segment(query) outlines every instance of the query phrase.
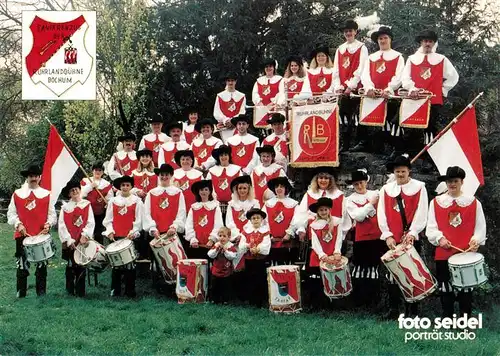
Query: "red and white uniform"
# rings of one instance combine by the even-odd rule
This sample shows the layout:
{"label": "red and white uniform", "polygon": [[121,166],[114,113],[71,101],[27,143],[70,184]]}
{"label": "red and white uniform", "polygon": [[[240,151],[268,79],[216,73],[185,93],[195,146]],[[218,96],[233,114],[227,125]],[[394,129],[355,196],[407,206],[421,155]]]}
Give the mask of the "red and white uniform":
{"label": "red and white uniform", "polygon": [[368,51],[365,44],[355,39],[352,43],[345,42],[337,48],[334,59],[334,91],[350,88],[352,90],[359,88],[360,84],[361,74],[368,56]]}
{"label": "red and white uniform", "polygon": [[[52,226],[56,224],[57,218],[54,206],[50,200],[50,191],[39,187],[31,190],[26,182],[22,187],[18,189],[13,193],[8,209],[7,215],[8,223],[16,228],[22,223],[26,229],[27,234],[33,236],[38,235],[43,230],[46,223]],[[22,237],[20,233],[16,231],[14,235],[15,239]]]}
{"label": "red and white uniform", "polygon": [[225,167],[219,165],[211,167],[208,172],[206,179],[212,181],[213,189],[218,201],[227,203],[231,200],[232,194],[230,186],[233,179],[237,177],[242,175],[241,167],[233,164],[229,164],[229,165]]}
{"label": "red and white uniform", "polygon": [[282,177],[286,176],[285,172],[281,166],[273,162],[270,166],[265,167],[261,164],[258,165],[253,169],[251,174],[252,184],[254,188],[255,196],[261,206],[263,205],[265,198],[275,196],[267,187],[267,183],[268,181],[278,177]]}
{"label": "red and white uniform", "polygon": [[216,164],[215,160],[212,156],[212,151],[222,145],[222,140],[218,138],[212,136],[208,139],[204,139],[201,135],[192,141],[191,148],[195,157],[195,166],[205,168],[203,169],[208,169]]}
{"label": "red and white uniform", "polygon": [[428,212],[428,198],[425,183],[411,178],[409,182],[403,185],[398,185],[396,181],[388,183],[381,188],[377,211],[377,216],[379,227],[382,233],[381,238],[383,241],[392,236],[396,241],[396,243],[400,243],[403,236],[403,225],[396,197],[401,194],[407,222],[409,226],[408,233],[418,239],[418,234],[424,230],[426,225]]}
{"label": "red and white uniform", "polygon": [[284,93],[284,85],[283,76],[275,75],[270,78],[266,76],[262,76],[257,79],[253,87],[252,96],[252,100],[255,105],[262,105],[266,106],[272,103],[275,105],[280,94]]}
{"label": "red and white uniform", "polygon": [[81,236],[85,236],[89,238],[93,237],[95,225],[94,215],[93,214],[91,204],[88,200],[82,199],[81,201],[77,202],[71,200],[63,205],[60,211],[58,225],[58,233],[61,243],[67,242],[67,246],[78,245],[80,240]]}
{"label": "red and white uniform", "polygon": [[203,173],[193,168],[192,167],[189,171],[185,171],[181,168],[174,170],[173,181],[178,186],[183,193],[185,204],[185,210],[188,211],[193,203],[196,201],[195,197],[191,190],[192,184],[203,179]]}
{"label": "red and white uniform", "polygon": [[256,151],[256,148],[259,147],[259,140],[257,137],[250,134],[241,135],[237,134],[227,139],[227,143],[230,147],[231,145],[232,153],[231,153],[233,164],[237,165],[241,167],[243,172],[247,174],[250,174],[253,168],[257,165],[259,161],[259,157]]}
{"label": "red and white uniform", "polygon": [[133,193],[136,194],[140,189],[145,193],[147,193],[154,188],[158,186],[159,181],[158,177],[154,172],[150,172],[146,170],[140,172],[137,170],[132,171],[132,176],[134,180],[134,184]]}
{"label": "red and white uniform", "polygon": [[194,129],[195,125],[189,123],[183,122],[183,132],[181,136],[181,140],[185,141],[190,145],[191,145],[194,139],[201,135],[201,134]]}
{"label": "red and white uniform", "polygon": [[377,206],[373,206],[370,202],[371,199],[378,196],[379,192],[377,191],[368,190],[365,194],[360,194],[355,192],[346,198],[346,209],[351,219],[355,221],[355,242],[373,240],[379,240],[381,236],[381,232],[379,228],[376,213]]}
{"label": "red and white uniform", "polygon": [[122,150],[115,153],[111,158],[108,164],[107,169],[107,173],[111,180],[114,180],[123,176],[124,175],[131,176],[133,170],[137,168],[138,164],[138,160],[136,156],[136,151],[132,151],[128,152]]}
{"label": "red and white uniform", "polygon": [[[215,102],[213,115],[216,120],[220,123],[226,124],[229,121],[234,117],[245,114],[246,98],[244,94],[236,90],[232,92],[225,90],[219,93],[218,92]],[[227,142],[228,138],[234,134],[234,129],[222,129],[221,132],[222,141]]]}
{"label": "red and white uniform", "polygon": [[151,134],[144,135],[141,140],[139,146],[139,150],[147,149],[152,151],[153,155],[153,161],[156,167],[158,167],[158,157],[161,145],[166,142],[173,140],[164,133],[154,134],[156,133],[149,133]]}
{"label": "red and white uniform", "polygon": [[170,227],[175,228],[177,232],[181,233],[183,232],[186,219],[186,208],[183,194],[181,190],[174,186],[165,187],[159,186],[150,191],[145,198],[144,209],[143,229],[151,235],[157,230],[160,234],[167,232]]}
{"label": "red and white uniform", "polygon": [[222,214],[218,202],[214,200],[206,202],[197,202],[192,205],[187,216],[185,228],[185,238],[191,245],[197,243],[203,246],[207,244],[209,240],[217,243],[217,235],[219,230],[223,225]]}
{"label": "red and white uniform", "polygon": [[233,271],[233,261],[237,255],[237,248],[229,241],[223,246],[224,250],[219,252],[218,248],[222,244],[219,242],[215,243],[213,247],[207,252],[208,257],[214,260],[212,264],[211,270],[211,274],[216,277],[227,277],[231,275]]}
{"label": "red and white uniform", "polygon": [[[282,239],[286,234],[294,236],[295,232],[295,229],[292,222],[298,208],[298,202],[286,196],[284,199],[278,199],[277,197],[273,197],[265,202],[262,210],[267,214],[267,223],[269,227],[271,237],[275,239],[278,238]],[[281,241],[271,243],[273,248],[278,248],[283,247],[283,242]]]}
{"label": "red and white uniform", "polygon": [[130,234],[133,234],[135,238],[139,236],[142,229],[142,219],[144,211],[143,212],[144,207],[141,199],[134,194],[130,194],[127,198],[120,195],[112,198],[108,205],[103,223],[105,230],[103,233],[104,237],[112,233],[117,237],[126,237]]}
{"label": "red and white uniform", "polygon": [[286,103],[286,99],[306,100],[312,96],[312,93],[307,73],[304,77],[298,77],[294,75],[288,78],[284,78],[285,93],[279,97],[278,102],[279,104],[283,105]]}
{"label": "red and white uniform", "polygon": [[190,145],[186,141],[182,141],[176,142],[170,141],[163,144],[160,148],[158,159],[158,165],[160,166],[165,163],[171,165],[175,169],[180,168],[174,160],[175,153],[182,150],[190,150]]}
{"label": "red and white uniform", "polygon": [[253,199],[254,200],[247,200],[243,201],[237,200],[229,200],[226,216],[225,226],[231,230],[231,241],[234,241],[240,234],[243,229],[243,227],[247,224],[248,220],[246,217],[246,213],[252,208],[260,208],[260,204],[257,200]]}
{"label": "red and white uniform", "polygon": [[333,226],[331,229],[327,221],[322,219],[312,220],[308,223],[308,230],[311,241],[312,250],[311,253],[309,267],[319,267],[320,261],[324,256],[330,256],[336,253],[340,254],[343,240],[343,234],[341,226],[342,221],[343,220],[332,216],[333,222]]}
{"label": "red and white uniform", "polygon": [[93,177],[90,181],[87,177],[81,180],[81,194],[82,198],[86,198],[90,202],[94,215],[101,215],[105,214],[106,208],[106,203],[98,192],[97,190],[109,201],[113,196],[113,191],[112,186],[107,180],[103,179],[98,179],[96,190],[92,186],[92,182],[95,182]]}
{"label": "red and white uniform", "polygon": [[401,78],[404,67],[404,60],[401,53],[392,49],[384,51],[380,50],[370,55],[365,63],[361,76],[361,82],[364,90],[366,91],[376,89],[389,91],[390,93],[394,93],[401,85]]}
{"label": "red and white uniform", "polygon": [[[312,69],[308,69],[307,74],[309,84],[312,95],[317,96],[327,92],[329,93],[333,92],[334,86],[334,72],[332,68],[320,67]],[[307,94],[303,90],[302,93]]]}
{"label": "red and white uniform", "polygon": [[[269,255],[270,250],[271,246],[271,241],[269,229],[268,225],[263,225],[259,228],[255,229],[249,221],[244,227],[241,235],[241,239],[238,246],[240,260],[238,261],[238,257],[235,261],[235,269],[240,270],[245,259],[262,259]],[[250,253],[250,249],[256,247],[260,250],[257,255],[253,255]]]}
{"label": "red and white uniform", "polygon": [[415,54],[409,56],[403,71],[402,78],[402,82],[403,88],[412,92],[420,89],[424,89],[432,92],[435,96],[431,98],[431,104],[443,104],[443,97],[446,97],[449,91],[458,83],[459,77],[458,73],[450,61],[446,57],[441,54],[435,53],[435,49],[430,54],[424,54],[421,47]]}
{"label": "red and white uniform", "polygon": [[467,250],[469,246],[470,241],[473,240],[484,246],[486,239],[486,222],[481,203],[475,197],[471,196],[462,195],[456,198],[446,193],[437,197],[431,201],[429,208],[426,234],[430,243],[436,246],[435,255],[435,260],[446,260],[454,254],[460,252],[452,248],[446,249],[439,247],[439,241],[443,236],[454,246],[463,250]]}
{"label": "red and white uniform", "polygon": [[286,131],[280,135],[276,135],[274,132],[263,140],[262,145],[270,145],[274,147],[276,154],[276,160],[279,161],[282,155],[286,160],[289,155],[288,140],[288,134]]}

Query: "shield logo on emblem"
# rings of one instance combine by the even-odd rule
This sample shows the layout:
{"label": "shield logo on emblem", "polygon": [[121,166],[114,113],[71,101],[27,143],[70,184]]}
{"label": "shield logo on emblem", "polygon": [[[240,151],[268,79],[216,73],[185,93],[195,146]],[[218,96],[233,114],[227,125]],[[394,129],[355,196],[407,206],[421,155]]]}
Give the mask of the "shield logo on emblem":
{"label": "shield logo on emblem", "polygon": [[279,294],[282,296],[287,296],[289,294],[288,289],[288,283],[286,282],[284,283],[279,283],[278,286]]}

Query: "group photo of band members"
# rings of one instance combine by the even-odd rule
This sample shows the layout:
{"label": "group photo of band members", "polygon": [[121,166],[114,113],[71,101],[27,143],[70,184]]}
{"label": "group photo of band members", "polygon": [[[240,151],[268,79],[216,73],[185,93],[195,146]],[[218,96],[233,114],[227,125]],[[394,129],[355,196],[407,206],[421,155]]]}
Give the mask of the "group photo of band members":
{"label": "group photo of band members", "polygon": [[[111,273],[110,297],[137,297],[137,264],[148,263],[153,288],[172,288],[180,303],[244,303],[278,312],[293,313],[305,308],[330,308],[338,300],[350,299],[354,308],[363,306],[394,320],[402,311],[407,315],[418,315],[426,297],[434,293],[439,295],[443,316],[472,312],[474,288],[485,281],[473,273],[451,273],[455,269],[482,268],[485,259],[476,251],[486,243],[486,223],[480,201],[461,190],[466,173],[463,167],[451,166],[435,181],[446,184],[446,192],[429,201],[425,183],[413,178],[411,158],[401,153],[412,143],[417,151],[433,140],[437,132],[436,123],[448,93],[459,81],[458,73],[446,57],[436,52],[438,37],[435,31],[425,30],[416,36],[416,52],[407,58],[391,48],[393,34],[389,27],[382,26],[370,36],[380,49],[370,55],[365,44],[357,39],[359,24],[349,19],[342,28],[345,40],[332,54],[327,46],[314,48],[307,64],[305,56],[291,55],[287,60],[283,77],[277,74],[278,63],[272,58],[262,64],[263,75],[256,80],[250,99],[255,107],[266,106],[270,112],[264,120],[269,129],[263,139],[253,134],[254,118],[247,114],[247,95],[237,90],[238,73],[229,72],[224,79],[225,89],[216,95],[212,117],[201,117],[198,108],[190,108],[185,118],[165,120],[159,117],[150,119],[151,132],[139,138],[129,131],[118,138],[116,153],[92,164],[91,174],[82,180],[70,180],[60,195],[64,203],[57,214],[49,191],[40,186],[41,169],[33,165],[19,172],[26,182],[13,193],[6,217],[14,229],[17,283],[14,290],[19,298],[26,297],[31,264],[35,265],[36,295],[46,295],[49,276],[47,272],[48,259],[58,252],[66,262],[65,283],[68,294],[85,298],[88,273]],[[367,131],[373,129],[395,149],[385,168],[392,177],[379,189],[369,190],[371,172],[363,167],[354,168],[345,183],[353,189],[349,196],[341,190],[337,168],[319,165],[309,169],[312,179],[305,183],[307,190],[294,195],[294,182],[290,178],[289,119],[277,108],[330,101],[332,97],[338,98],[342,152],[371,150]],[[392,98],[398,95],[418,101],[425,97],[431,101],[426,129],[409,129],[409,137],[399,125],[400,101],[388,100],[383,126],[372,128],[360,124],[360,98]],[[425,242],[435,246],[433,274],[419,254]],[[352,241],[352,256],[346,257],[347,240]],[[382,312],[377,307],[383,295],[386,306]],[[57,231],[60,242],[56,243],[49,233]],[[50,281],[51,285],[65,282]]]}

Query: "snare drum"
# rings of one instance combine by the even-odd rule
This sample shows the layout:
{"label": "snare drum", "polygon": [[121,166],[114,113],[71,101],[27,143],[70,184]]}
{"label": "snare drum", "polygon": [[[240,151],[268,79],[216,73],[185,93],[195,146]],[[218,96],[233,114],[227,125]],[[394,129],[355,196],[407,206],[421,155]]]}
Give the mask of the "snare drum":
{"label": "snare drum", "polygon": [[301,298],[300,275],[299,266],[287,265],[285,266],[276,266],[267,268],[269,299],[269,310],[278,313],[296,313],[301,311]]}
{"label": "snare drum", "polygon": [[177,294],[179,304],[190,303],[204,303],[206,300],[208,288],[208,260],[202,259],[185,259],[178,262],[177,267],[177,273],[176,296]]}
{"label": "snare drum", "polygon": [[423,299],[432,293],[437,287],[437,283],[435,279],[431,274],[416,250],[413,245],[408,245],[400,244],[393,250],[388,251],[380,258],[400,288],[406,301],[412,303]]}
{"label": "snare drum", "polygon": [[461,289],[475,287],[484,284],[488,280],[485,273],[485,266],[484,257],[482,254],[475,252],[466,252],[464,253],[459,253],[452,256],[448,259],[448,264],[451,277],[451,283],[455,288]]}
{"label": "snare drum", "polygon": [[46,261],[54,256],[55,252],[51,236],[48,233],[43,235],[39,235],[31,236],[24,238],[23,243],[27,261],[36,263]]}
{"label": "snare drum", "polygon": [[132,240],[126,239],[122,239],[112,243],[108,245],[105,251],[107,253],[109,261],[112,267],[117,267],[126,265],[136,260],[137,256]]}
{"label": "snare drum", "polygon": [[176,282],[177,274],[177,265],[179,261],[187,258],[183,247],[177,235],[170,237],[166,237],[166,234],[160,236],[160,240],[152,240],[150,243],[153,253],[158,265],[160,266],[160,270],[167,284],[173,284]]}
{"label": "snare drum", "polygon": [[93,271],[99,273],[105,270],[105,269],[109,264],[106,251],[103,245],[100,244],[90,239],[86,245],[80,244],[76,247],[74,254],[74,259],[77,264],[88,268]]}
{"label": "snare drum", "polygon": [[338,266],[324,262],[325,261],[320,262],[320,267],[323,285],[324,294],[331,299],[339,299],[348,296],[352,291],[351,277],[348,264],[348,259],[342,255],[341,260],[341,264]]}

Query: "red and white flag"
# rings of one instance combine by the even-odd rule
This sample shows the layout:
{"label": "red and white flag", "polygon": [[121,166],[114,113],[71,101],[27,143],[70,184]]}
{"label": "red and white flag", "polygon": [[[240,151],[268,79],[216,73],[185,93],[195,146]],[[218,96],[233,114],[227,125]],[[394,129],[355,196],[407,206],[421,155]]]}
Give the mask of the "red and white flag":
{"label": "red and white flag", "polygon": [[472,106],[465,112],[461,118],[428,149],[429,154],[435,163],[440,173],[444,175],[448,167],[453,166],[458,166],[465,170],[466,176],[462,189],[465,194],[474,195],[477,189],[480,185],[484,185],[484,179],[479,139],[477,128],[475,108]]}
{"label": "red and white flag", "polygon": [[384,126],[386,121],[387,109],[387,103],[386,99],[382,98],[374,98],[362,97],[360,105],[360,116],[359,123],[360,125],[377,126]]}
{"label": "red and white flag", "polygon": [[51,199],[54,203],[59,196],[60,192],[71,179],[77,170],[79,166],[64,143],[56,128],[52,124],[51,126],[42,174],[41,186],[46,189],[51,191]]}

